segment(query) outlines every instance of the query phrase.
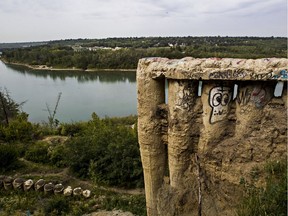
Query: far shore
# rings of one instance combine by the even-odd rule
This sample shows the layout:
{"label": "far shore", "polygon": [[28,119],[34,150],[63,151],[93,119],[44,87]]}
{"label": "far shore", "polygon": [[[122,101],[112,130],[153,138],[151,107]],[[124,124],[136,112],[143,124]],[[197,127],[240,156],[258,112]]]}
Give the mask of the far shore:
{"label": "far shore", "polygon": [[52,71],[67,71],[84,72],[94,72],[105,71],[110,72],[108,71],[114,72],[112,71],[130,72],[136,72],[136,69],[95,69],[87,69],[85,70],[73,67],[74,68],[57,68],[49,67],[46,65],[32,65],[21,63],[12,62],[8,62],[3,59],[0,58],[0,61],[8,65],[15,65],[25,67],[34,70]]}

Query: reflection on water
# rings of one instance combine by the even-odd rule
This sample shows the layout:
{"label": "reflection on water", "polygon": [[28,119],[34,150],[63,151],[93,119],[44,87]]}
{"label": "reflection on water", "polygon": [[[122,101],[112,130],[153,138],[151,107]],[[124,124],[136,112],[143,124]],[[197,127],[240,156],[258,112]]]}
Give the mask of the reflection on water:
{"label": "reflection on water", "polygon": [[82,82],[82,83],[91,81],[95,81],[99,80],[101,82],[108,82],[106,83],[113,82],[125,82],[127,81],[132,83],[136,82],[136,72],[134,71],[98,71],[94,72],[76,71],[65,71],[61,70],[57,71],[43,70],[33,70],[27,69],[22,66],[14,65],[5,65],[9,68],[13,69],[15,72],[20,73],[25,75],[26,74],[32,75],[38,77],[51,78],[54,80],[59,79],[65,81],[66,78],[73,78],[77,79],[78,82]]}
{"label": "reflection on water", "polygon": [[36,122],[47,121],[48,113],[47,114],[46,102],[50,107],[54,107],[59,93],[62,92],[62,94],[57,112],[56,117],[61,122],[66,122],[86,120],[90,119],[93,112],[97,113],[100,117],[111,116],[127,116],[132,114],[136,114],[137,105],[136,86],[136,72],[108,71],[91,72],[71,71],[37,71],[13,65],[6,65],[0,61],[0,88],[7,88],[11,94],[11,97],[17,102],[27,101],[22,109],[29,114],[29,121]]}

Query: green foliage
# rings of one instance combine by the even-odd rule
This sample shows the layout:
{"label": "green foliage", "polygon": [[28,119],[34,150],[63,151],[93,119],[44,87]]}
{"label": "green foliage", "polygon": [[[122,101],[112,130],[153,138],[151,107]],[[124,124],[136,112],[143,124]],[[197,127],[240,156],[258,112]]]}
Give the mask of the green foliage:
{"label": "green foliage", "polygon": [[83,123],[64,123],[60,125],[58,129],[60,135],[67,136],[77,136],[77,134],[79,134],[84,128],[85,124]]}
{"label": "green foliage", "polygon": [[123,117],[113,117],[105,118],[104,121],[110,124],[122,125],[131,126],[135,124],[136,124],[137,120],[137,116],[135,115],[129,115],[131,116]]}
{"label": "green foliage", "polygon": [[54,215],[56,216],[67,215],[68,212],[69,214],[69,201],[66,197],[60,196],[55,196],[54,198],[49,200],[48,202],[44,207],[45,216],[46,215]]}
{"label": "green foliage", "polygon": [[265,215],[274,216],[287,216],[287,161],[274,161],[266,164],[264,169],[267,176],[266,179],[266,188],[257,188],[253,185],[246,186],[247,191],[247,195],[243,199],[242,203],[239,207],[237,212],[239,216],[267,216]]}
{"label": "green foliage", "polygon": [[53,147],[50,147],[48,153],[49,160],[51,164],[55,166],[60,168],[67,167],[67,163],[65,157],[65,155],[67,151],[65,145],[61,144],[57,145]]}
{"label": "green foliage", "polygon": [[14,168],[18,161],[18,153],[14,146],[9,144],[0,144],[0,162],[1,166],[0,167],[0,171],[3,172],[10,170]]}
{"label": "green foliage", "polygon": [[87,127],[77,137],[73,137],[67,144],[67,152],[66,154],[68,163],[72,171],[77,175],[83,177],[88,177],[88,173],[96,183],[129,187],[142,186],[143,182],[142,169],[140,157],[139,148],[137,141],[137,135],[134,130],[126,126],[121,125],[116,125],[106,119],[102,120],[94,113],[92,116],[93,120],[89,121]]}
{"label": "green foliage", "polygon": [[30,145],[26,151],[25,154],[25,159],[29,160],[36,163],[44,163],[42,164],[48,163],[50,162],[49,158],[48,153],[49,144],[48,144],[44,142],[39,141],[35,143]]}
{"label": "green foliage", "polygon": [[16,117],[20,111],[19,111],[21,104],[16,103],[10,96],[10,95],[7,89],[6,89],[3,91],[0,87],[0,125],[3,124],[1,125],[5,124],[8,125],[10,120],[11,119]]}
{"label": "green foliage", "polygon": [[146,204],[145,197],[142,195],[132,195],[124,196],[119,194],[115,194],[111,196],[107,196],[105,200],[104,198],[103,204],[104,208],[108,210],[119,209],[124,210],[122,211],[127,211],[131,212],[136,215],[141,216],[145,216],[146,214]]}
{"label": "green foliage", "polygon": [[36,135],[33,126],[28,120],[28,115],[24,113],[21,113],[15,118],[11,120],[10,121],[8,125],[0,125],[0,141],[1,139],[7,142],[23,141],[24,142],[32,140]]}
{"label": "green foliage", "polygon": [[[252,58],[287,57],[287,38],[230,37],[152,37],[146,38],[142,37],[140,38],[120,38],[73,40],[53,41],[45,45],[26,48],[12,49],[3,50],[2,58],[9,62],[16,62],[33,65],[44,65],[51,66],[55,68],[70,68],[74,67],[82,70],[98,68],[99,69],[107,68],[114,69],[135,69],[140,58],[155,56],[171,58],[182,58],[186,56],[191,56],[200,58],[211,57],[215,57],[222,58],[226,57],[233,58]],[[110,48],[121,47],[121,49],[114,50],[110,49],[103,49],[103,47]],[[92,51],[90,49],[97,47]]]}
{"label": "green foliage", "polygon": [[0,215],[6,216],[15,215],[28,215],[28,211],[31,215],[48,216],[68,215],[75,216],[87,214],[99,210],[108,210],[120,209],[123,211],[130,211],[135,215],[142,216],[146,216],[146,210],[145,195],[136,195],[120,194],[99,188],[95,188],[92,192],[94,196],[88,199],[81,197],[65,197],[62,195],[58,196],[56,195],[48,196],[41,192],[32,190],[32,191],[27,192],[11,190],[11,191],[0,188]]}
{"label": "green foliage", "polygon": [[[31,192],[25,194],[24,195],[22,191],[10,191],[0,190],[0,206],[1,212],[0,210],[0,215],[6,215],[8,216],[13,215],[17,215],[17,211],[21,210],[26,212],[29,210],[30,213],[33,213],[36,209],[35,202],[36,204],[39,198],[37,195],[35,191],[29,191]],[[23,215],[24,214],[20,214],[18,215]]]}

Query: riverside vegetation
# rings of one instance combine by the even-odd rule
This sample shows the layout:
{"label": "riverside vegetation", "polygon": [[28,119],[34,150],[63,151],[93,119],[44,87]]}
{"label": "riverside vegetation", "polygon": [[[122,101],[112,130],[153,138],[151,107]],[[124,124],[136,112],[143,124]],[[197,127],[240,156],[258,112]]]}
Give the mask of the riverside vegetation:
{"label": "riverside vegetation", "polygon": [[9,63],[18,63],[33,66],[37,66],[42,65],[44,69],[71,68],[83,70],[90,69],[136,69],[138,61],[141,58],[154,56],[172,58],[182,58],[188,56],[199,58],[213,57],[222,58],[250,58],[287,57],[287,38],[245,37],[147,37],[149,38],[142,37],[138,38],[118,38],[96,39],[85,39],[52,41],[45,43],[31,43],[30,47],[22,48],[15,48],[18,44],[11,44],[11,49],[4,43],[2,50],[0,45],[0,51],[2,51],[2,59]]}
{"label": "riverside vegetation", "polygon": [[[54,195],[50,196],[32,191],[27,192],[19,191],[7,191],[0,187],[0,215],[16,215],[28,211],[34,215],[80,215],[98,210],[108,210],[119,209],[132,212],[136,215],[146,215],[144,194],[134,189],[143,188],[143,177],[138,145],[136,128],[131,128],[136,122],[136,115],[123,118],[107,118],[101,119],[93,112],[91,121],[85,122],[79,122],[60,124],[33,124],[27,120],[28,114],[21,112],[21,106],[12,99],[7,91],[1,90],[0,95],[0,175],[36,179],[43,178],[47,181],[72,185],[72,187],[81,186],[92,191],[92,196],[87,200],[82,197],[66,197]],[[117,191],[122,187],[121,194]],[[112,191],[111,187],[117,188]]]}

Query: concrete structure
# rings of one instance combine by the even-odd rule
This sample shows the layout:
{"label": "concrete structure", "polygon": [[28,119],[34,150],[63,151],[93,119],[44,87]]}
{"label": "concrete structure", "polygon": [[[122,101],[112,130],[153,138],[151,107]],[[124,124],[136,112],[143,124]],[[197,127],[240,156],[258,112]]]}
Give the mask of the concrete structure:
{"label": "concrete structure", "polygon": [[239,184],[240,179],[251,180],[249,173],[257,166],[262,166],[267,160],[279,160],[286,157],[287,144],[287,59],[219,59],[215,58],[199,59],[189,57],[178,60],[171,60],[164,58],[146,58],[139,61],[137,72],[138,106],[138,132],[141,156],[144,172],[147,212],[149,216],[162,215],[197,215],[198,208],[202,206],[203,215],[233,215],[234,208],[241,191]]}

